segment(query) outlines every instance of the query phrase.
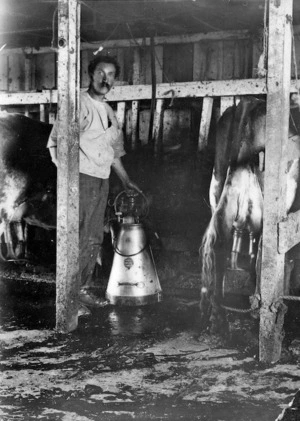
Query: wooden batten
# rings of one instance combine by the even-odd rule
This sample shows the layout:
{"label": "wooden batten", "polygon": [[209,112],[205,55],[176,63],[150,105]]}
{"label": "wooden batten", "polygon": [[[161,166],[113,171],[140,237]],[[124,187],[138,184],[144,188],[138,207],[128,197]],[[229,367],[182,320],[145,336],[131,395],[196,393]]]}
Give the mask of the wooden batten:
{"label": "wooden batten", "polygon": [[278,224],[286,215],[285,203],[286,193],[286,178],[287,162],[285,158],[288,145],[290,96],[291,61],[291,33],[293,0],[287,0],[280,2],[276,0],[269,0],[268,74],[267,79],[268,92],[267,99],[265,169],[264,184],[264,219],[262,249],[261,292],[260,329],[259,342],[260,346],[259,355],[261,362],[276,362],[280,359],[283,334],[282,330],[283,326],[285,307],[280,298],[285,292],[284,272],[285,260],[285,255],[278,253]]}
{"label": "wooden batten", "polygon": [[132,150],[135,150],[137,145],[138,137],[138,125],[139,105],[139,101],[132,101],[132,106],[131,125],[131,146]]}
{"label": "wooden batten", "polygon": [[76,0],[58,0],[58,43],[59,47],[58,64],[58,172],[57,195],[57,261],[56,284],[56,329],[60,332],[66,333],[76,329],[78,322],[78,297],[79,281],[78,277],[79,269],[78,259],[79,249],[79,131],[79,94],[80,90],[79,71],[79,40],[80,2]]}
{"label": "wooden batten", "polygon": [[213,104],[213,98],[211,97],[205,97],[203,100],[202,112],[201,116],[199,132],[198,147],[198,152],[203,151],[206,147],[208,142],[208,138],[211,120]]}

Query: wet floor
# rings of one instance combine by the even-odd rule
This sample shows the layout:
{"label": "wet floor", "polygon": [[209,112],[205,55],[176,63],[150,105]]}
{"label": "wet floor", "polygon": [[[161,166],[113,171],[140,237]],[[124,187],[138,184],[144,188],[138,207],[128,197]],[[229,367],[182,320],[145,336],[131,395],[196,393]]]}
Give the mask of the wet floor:
{"label": "wet floor", "polygon": [[53,284],[1,280],[0,310],[2,355],[1,362],[2,379],[0,389],[0,419],[4,421],[13,420],[133,420],[175,420],[274,421],[300,386],[300,382],[293,365],[278,366],[275,371],[258,363],[254,355],[255,347],[245,354],[245,347],[224,346],[217,340],[207,335],[198,338],[198,307],[193,300],[171,300],[166,298],[164,302],[145,307],[108,307],[93,311],[92,317],[80,319],[79,326],[75,332],[65,335],[55,333],[55,289]]}

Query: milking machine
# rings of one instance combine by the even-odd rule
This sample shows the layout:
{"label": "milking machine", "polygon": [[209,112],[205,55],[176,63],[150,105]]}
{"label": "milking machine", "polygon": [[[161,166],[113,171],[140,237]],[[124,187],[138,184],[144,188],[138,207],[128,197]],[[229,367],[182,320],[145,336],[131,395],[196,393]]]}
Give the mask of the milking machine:
{"label": "milking machine", "polygon": [[143,305],[160,302],[162,298],[162,292],[149,240],[145,230],[144,222],[148,214],[149,206],[147,199],[144,194],[133,191],[127,192],[123,191],[116,196],[114,203],[114,211],[117,218],[118,233],[114,229],[112,235],[112,240],[114,251],[113,261],[106,292],[106,297],[112,305],[119,305],[134,306]]}
{"label": "milking machine", "polygon": [[255,237],[253,232],[249,229],[239,229],[233,226],[233,238],[230,256],[227,260],[227,265],[223,279],[223,283],[222,288],[224,297],[227,294],[242,295],[249,296],[253,294],[255,290],[255,258],[257,250],[257,240]]}

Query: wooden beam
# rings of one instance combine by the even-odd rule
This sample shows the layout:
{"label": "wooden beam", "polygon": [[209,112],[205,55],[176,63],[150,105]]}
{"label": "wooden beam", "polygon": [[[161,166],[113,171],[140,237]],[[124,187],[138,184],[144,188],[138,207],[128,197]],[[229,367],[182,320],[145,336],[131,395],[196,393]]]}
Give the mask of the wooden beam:
{"label": "wooden beam", "polygon": [[79,282],[78,278],[79,268],[78,260],[79,238],[79,107],[80,80],[79,75],[79,38],[80,4],[79,0],[58,0],[58,43],[59,47],[58,62],[58,172],[57,195],[57,259],[56,282],[56,329],[61,332],[66,333],[76,329],[78,322],[78,298]]}
{"label": "wooden beam", "polygon": [[300,242],[300,210],[290,214],[288,216],[278,223],[278,253],[282,254],[285,253]]}
{"label": "wooden beam", "polygon": [[[189,97],[193,98],[210,96],[208,97],[267,94],[265,79],[245,79],[243,80],[209,81],[167,83],[157,84],[156,95],[156,99],[179,98],[185,98]],[[46,90],[41,92],[28,92],[6,93],[0,92],[0,105],[30,104],[51,103],[57,103],[57,90]],[[114,86],[106,96],[107,100],[112,102],[141,100],[146,99],[151,99],[152,93],[151,85],[125,85],[121,86]],[[291,92],[297,92],[295,81],[293,81]]]}
{"label": "wooden beam", "polygon": [[[205,33],[188,34],[167,36],[162,36],[154,37],[154,44],[158,45],[190,43],[198,42],[204,40],[219,40],[242,39],[246,39],[250,38],[250,32],[247,30],[235,30],[231,31],[217,31]],[[122,48],[150,46],[150,37],[145,38],[126,39],[110,40],[101,40],[90,43],[81,43],[81,50],[95,50],[95,45],[102,45],[106,48]],[[22,54],[40,54],[54,52],[58,50],[56,48],[48,47],[42,47],[38,49],[30,47],[25,47],[27,48],[5,49],[1,51],[1,55],[8,55],[17,53]]]}
{"label": "wooden beam", "polygon": [[259,356],[262,362],[276,362],[280,359],[283,334],[282,330],[284,318],[285,307],[279,297],[285,294],[284,285],[284,276],[285,254],[278,254],[278,222],[286,216],[286,163],[284,159],[288,142],[290,97],[291,59],[291,33],[293,0],[277,1],[279,0],[269,0],[268,74],[267,79],[268,92],[267,99],[266,130],[266,141],[264,191],[264,219],[262,249],[261,292],[260,327],[259,341],[260,345]]}

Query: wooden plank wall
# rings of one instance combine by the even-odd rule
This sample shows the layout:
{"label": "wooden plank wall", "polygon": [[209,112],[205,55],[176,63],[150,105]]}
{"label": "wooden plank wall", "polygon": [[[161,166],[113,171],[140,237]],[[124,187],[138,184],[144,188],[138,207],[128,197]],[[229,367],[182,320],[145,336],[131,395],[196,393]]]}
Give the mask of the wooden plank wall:
{"label": "wooden plank wall", "polygon": [[[196,81],[206,81],[244,79],[256,77],[256,69],[258,60],[262,50],[261,41],[246,34],[223,36],[220,40],[218,36],[202,37],[187,37],[187,42],[178,39],[177,44],[173,44],[168,40],[163,44],[155,45],[155,61],[156,83],[170,83]],[[21,52],[15,53],[11,50],[6,54],[1,53],[0,68],[0,91],[10,92],[27,91],[37,91],[57,89],[57,53],[48,50],[34,54]],[[143,42],[124,46],[119,42],[110,48],[104,48],[102,53],[114,56],[118,59],[121,67],[121,73],[116,84],[125,85],[150,85],[152,80],[151,71],[151,57],[149,44]],[[135,101],[126,101],[123,112],[127,137],[132,146],[136,144],[137,138],[144,144],[147,140],[147,126],[149,126],[149,111],[144,111],[143,106]],[[95,43],[95,49],[91,48],[81,51],[81,69],[80,82],[81,88],[87,88],[89,83],[88,64],[94,57],[100,45]],[[34,106],[26,107],[25,111],[26,115],[52,122],[55,117],[56,104],[42,107]],[[177,123],[174,112],[167,114],[165,105],[162,109],[163,116],[161,120],[164,126]],[[185,116],[189,112],[189,119],[192,120],[191,110],[177,108],[175,114]],[[296,57],[300,58],[300,36],[295,34],[296,48]],[[164,141],[168,142],[168,137],[172,130],[163,130]],[[292,74],[296,72],[292,64]],[[14,111],[13,107],[9,107],[10,111]],[[116,109],[118,104],[113,103]]]}
{"label": "wooden plank wall", "polygon": [[[241,40],[207,41],[202,41],[195,43],[160,45],[155,46],[156,74],[157,83],[168,82],[180,82],[196,80],[241,79],[251,77],[252,73],[252,42],[248,39]],[[103,53],[116,56],[121,66],[120,82],[131,84],[135,82],[141,84],[151,84],[151,75],[150,50],[149,46],[104,49]],[[31,77],[30,90],[57,89],[57,81],[56,69],[57,53],[47,53],[27,55],[26,59],[31,62]],[[0,62],[0,91],[25,91],[25,54],[16,53],[8,55],[2,54]],[[94,56],[94,50],[81,50],[81,88],[87,87],[89,82],[88,71],[88,63]],[[139,80],[133,80],[135,51],[138,51],[140,62]],[[95,43],[95,52],[98,47]]]}

